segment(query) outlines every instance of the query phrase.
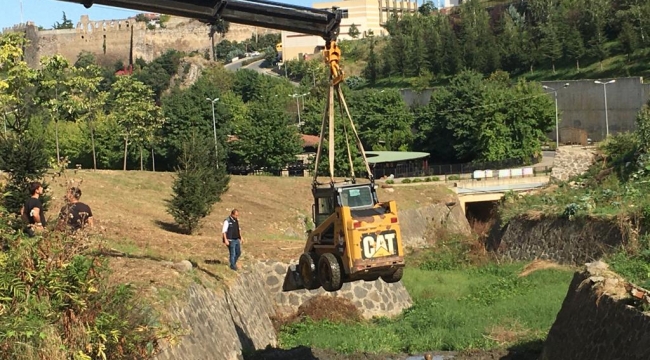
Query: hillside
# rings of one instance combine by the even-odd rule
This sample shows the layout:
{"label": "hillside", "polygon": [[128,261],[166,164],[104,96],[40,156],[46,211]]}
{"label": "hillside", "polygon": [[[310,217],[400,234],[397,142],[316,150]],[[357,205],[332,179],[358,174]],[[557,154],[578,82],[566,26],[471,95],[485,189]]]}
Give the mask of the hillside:
{"label": "hillside", "polygon": [[[170,197],[173,173],[123,171],[79,171],[56,179],[51,186],[55,198],[60,197],[65,183],[80,183],[83,191],[82,200],[91,206],[99,229],[108,247],[131,255],[176,261],[190,259],[203,265],[206,261],[227,263],[227,249],[221,244],[219,232],[222,222],[232,208],[239,208],[244,240],[242,260],[245,265],[254,258],[286,260],[298,258],[304,245],[305,220],[311,218],[311,178],[285,177],[232,176],[229,190],[222,197],[222,202],[216,204],[211,215],[205,219],[204,225],[197,235],[189,236],[176,232],[172,217],[166,213],[165,200]],[[379,188],[380,200],[397,200],[399,209],[413,208],[423,203],[443,201],[451,193],[442,185],[397,187],[391,192]],[[55,215],[54,209],[59,209],[61,200],[57,198],[46,215],[50,219]],[[216,272],[223,272],[228,267],[219,265],[210,267]]]}

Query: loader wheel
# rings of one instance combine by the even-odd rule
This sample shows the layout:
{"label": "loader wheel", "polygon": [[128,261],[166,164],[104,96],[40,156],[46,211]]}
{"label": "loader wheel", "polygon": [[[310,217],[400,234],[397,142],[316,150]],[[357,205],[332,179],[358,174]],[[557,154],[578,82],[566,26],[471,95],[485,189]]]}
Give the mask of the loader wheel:
{"label": "loader wheel", "polygon": [[403,275],[403,268],[397,268],[392,274],[386,275],[382,275],[381,277],[384,282],[389,283],[395,283],[400,281]]}
{"label": "loader wheel", "polygon": [[299,261],[299,266],[298,266],[300,277],[306,289],[310,290],[317,289],[320,285],[318,281],[316,264],[317,254],[311,253],[304,253],[300,256]]}
{"label": "loader wheel", "polygon": [[343,284],[340,263],[335,255],[331,253],[325,253],[319,258],[318,269],[319,280],[324,290],[331,292],[340,290]]}

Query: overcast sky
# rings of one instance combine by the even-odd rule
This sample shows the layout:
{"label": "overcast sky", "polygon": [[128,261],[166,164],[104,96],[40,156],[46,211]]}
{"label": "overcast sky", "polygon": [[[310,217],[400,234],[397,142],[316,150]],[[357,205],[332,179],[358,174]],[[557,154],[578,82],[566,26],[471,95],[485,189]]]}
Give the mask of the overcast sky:
{"label": "overcast sky", "polygon": [[[65,12],[68,19],[72,21],[75,26],[79,20],[81,15],[87,14],[93,22],[99,20],[122,19],[127,18],[139,12],[124,9],[97,5],[93,5],[90,9],[86,9],[83,5],[56,0],[0,0],[2,10],[0,12],[0,28],[10,27],[21,22],[21,2],[22,4],[22,22],[32,21],[38,25],[48,29],[56,22],[61,22],[63,12]],[[290,4],[296,4],[306,6],[311,6],[312,0],[276,0],[274,1]]]}

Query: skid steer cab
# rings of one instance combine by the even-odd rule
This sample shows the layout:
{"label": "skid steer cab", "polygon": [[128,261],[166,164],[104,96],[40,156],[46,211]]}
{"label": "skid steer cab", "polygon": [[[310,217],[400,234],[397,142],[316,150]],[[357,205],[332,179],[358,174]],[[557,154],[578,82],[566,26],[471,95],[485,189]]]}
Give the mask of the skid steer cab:
{"label": "skid steer cab", "polygon": [[322,286],[325,291],[338,291],[344,283],[361,280],[376,281],[381,277],[386,283],[393,283],[401,280],[405,263],[400,228],[395,201],[378,202],[375,183],[364,184],[330,184],[324,187],[314,186],[312,190],[314,197],[312,215],[316,228],[308,233],[308,237],[304,252],[301,256],[296,270],[300,281],[305,289],[316,289]]}

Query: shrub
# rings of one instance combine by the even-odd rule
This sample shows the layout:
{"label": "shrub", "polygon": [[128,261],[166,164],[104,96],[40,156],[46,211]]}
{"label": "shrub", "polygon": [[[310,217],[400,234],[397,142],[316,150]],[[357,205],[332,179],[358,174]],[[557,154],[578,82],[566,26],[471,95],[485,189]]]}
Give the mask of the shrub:
{"label": "shrub", "polygon": [[448,177],[447,175],[447,180],[461,180],[461,179],[460,175],[449,175]]}
{"label": "shrub", "polygon": [[388,179],[390,180],[386,180],[385,183],[388,184],[394,184],[394,180]]}
{"label": "shrub", "polygon": [[152,318],[130,287],[124,285],[112,286],[107,280],[107,264],[104,258],[83,255],[81,251],[88,245],[87,239],[80,235],[73,237],[57,232],[51,232],[30,239],[11,230],[8,224],[12,216],[3,212],[0,216],[0,235],[8,244],[9,251],[0,253],[0,359],[81,359],[104,358],[108,356],[112,359],[144,359],[153,354],[158,346],[156,328],[151,325]]}
{"label": "shrub", "polygon": [[408,184],[412,182],[412,180],[407,178],[405,180],[404,178],[401,182],[401,183],[406,184]]}
{"label": "shrub", "polygon": [[183,143],[182,153],[179,157],[179,165],[176,170],[176,178],[172,186],[173,196],[167,203],[168,212],[172,215],[176,223],[190,235],[198,228],[200,221],[211,213],[213,205],[220,200],[220,196],[227,190],[230,178],[226,173],[224,166],[216,168],[217,160],[212,140],[207,136],[194,129],[191,134]]}
{"label": "shrub", "polygon": [[[3,205],[10,213],[17,214],[24,203],[30,197],[29,190],[29,183],[33,181],[42,181],[44,175],[48,167],[48,160],[44,146],[44,141],[22,135],[23,136],[9,134],[9,135],[0,136],[0,170],[7,172],[9,175],[9,179],[3,191],[6,195],[2,200]],[[46,211],[49,196],[42,196],[41,200]],[[43,189],[47,189],[47,184],[43,183]]]}

